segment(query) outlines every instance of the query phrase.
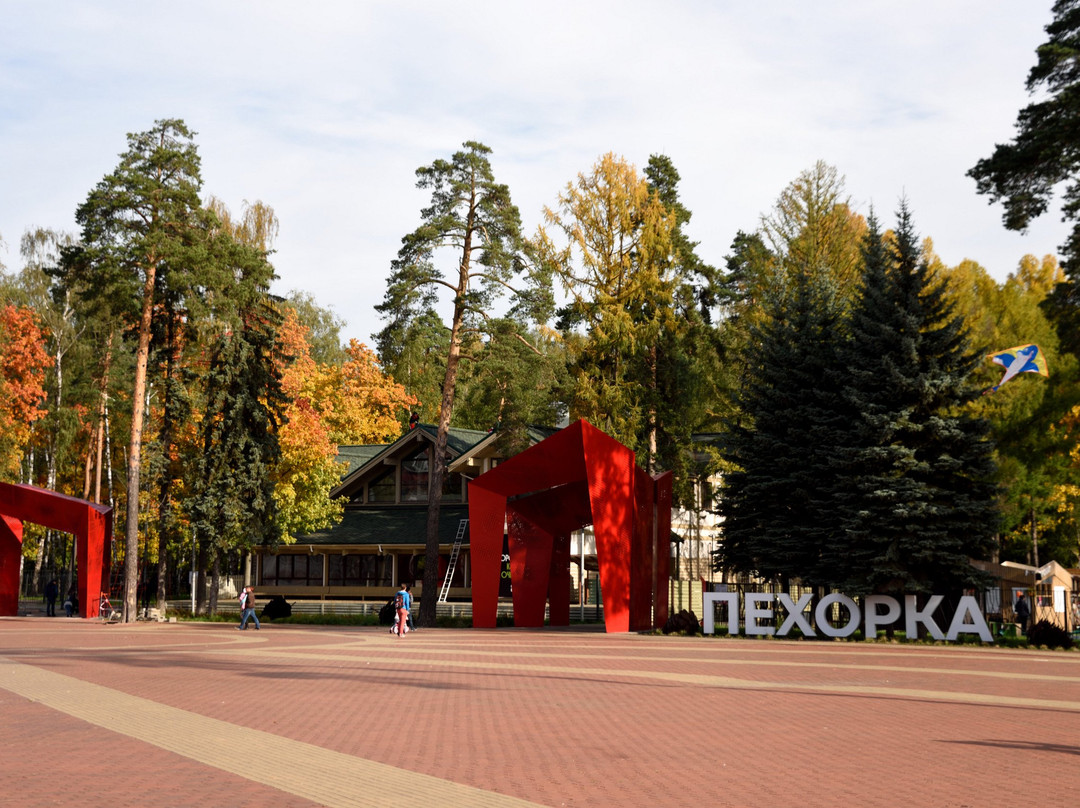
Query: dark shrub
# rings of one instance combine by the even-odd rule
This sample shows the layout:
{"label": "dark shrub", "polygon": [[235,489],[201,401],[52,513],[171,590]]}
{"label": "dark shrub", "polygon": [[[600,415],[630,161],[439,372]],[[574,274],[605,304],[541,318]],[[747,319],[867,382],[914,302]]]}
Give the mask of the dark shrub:
{"label": "dark shrub", "polygon": [[1027,637],[1029,644],[1052,648],[1056,647],[1067,649],[1072,647],[1073,642],[1068,632],[1062,628],[1047,620],[1040,620],[1029,631]]}
{"label": "dark shrub", "polygon": [[678,613],[669,617],[662,630],[664,634],[668,634],[680,632],[690,634],[700,634],[702,630],[697,617],[692,611],[688,611],[684,609]]}
{"label": "dark shrub", "polygon": [[260,616],[265,619],[272,620],[283,618],[290,617],[292,613],[292,605],[287,602],[283,596],[279,595],[272,596],[263,609]]}

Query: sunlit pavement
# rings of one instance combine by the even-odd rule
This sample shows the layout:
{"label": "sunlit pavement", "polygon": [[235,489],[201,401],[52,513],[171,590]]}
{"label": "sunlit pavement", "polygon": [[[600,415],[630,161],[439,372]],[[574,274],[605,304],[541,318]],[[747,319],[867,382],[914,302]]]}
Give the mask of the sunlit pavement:
{"label": "sunlit pavement", "polygon": [[421,630],[399,639],[377,628],[273,626],[241,633],[231,624],[104,624],[80,619],[0,618],[0,805],[227,806],[515,806],[981,806],[1074,804],[1080,789],[1080,653],[988,648],[609,635],[592,630]]}

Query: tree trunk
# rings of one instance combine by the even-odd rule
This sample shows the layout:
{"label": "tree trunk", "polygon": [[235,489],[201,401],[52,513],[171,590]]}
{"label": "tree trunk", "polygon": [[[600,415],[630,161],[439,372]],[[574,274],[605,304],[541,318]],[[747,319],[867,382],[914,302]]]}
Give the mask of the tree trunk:
{"label": "tree trunk", "polygon": [[215,552],[213,562],[213,572],[211,586],[209,593],[209,613],[216,616],[218,605],[218,596],[220,588],[221,564],[220,553]]}
{"label": "tree trunk", "polygon": [[147,374],[156,270],[156,261],[152,256],[147,266],[143,297],[143,304],[139,327],[133,392],[132,419],[128,455],[125,548],[125,592],[123,614],[123,622],[134,622],[137,616],[139,489],[140,491],[141,447],[147,384]]}
{"label": "tree trunk", "polygon": [[196,591],[196,614],[206,614],[207,592],[207,578],[206,574],[207,560],[207,554],[205,544],[200,541],[198,548],[197,574]]}
{"label": "tree trunk", "polygon": [[93,461],[96,450],[95,444],[96,440],[96,431],[90,434],[84,464],[84,485],[82,493],[82,499],[88,501],[90,496],[93,468]]}
{"label": "tree trunk", "polygon": [[439,528],[442,492],[446,471],[446,456],[450,423],[453,406],[457,371],[460,355],[459,319],[456,313],[453,327],[441,402],[435,447],[432,452],[429,476],[428,506],[425,561],[419,619],[419,626],[426,627],[435,625],[439,559]]}
{"label": "tree trunk", "polygon": [[[55,563],[46,563],[56,556],[55,544],[56,540],[51,530],[47,530],[42,548],[44,552],[40,555],[42,562],[38,571],[39,579],[39,591],[43,591],[46,582],[46,576],[51,574],[50,569]],[[48,455],[47,488],[51,491],[57,491],[57,458],[59,429],[55,428],[50,436]],[[58,339],[54,359],[56,388],[55,405],[58,418],[61,411],[63,386],[63,361],[64,353],[61,349]]]}
{"label": "tree trunk", "polygon": [[1033,552],[1034,565],[1037,569],[1040,565],[1039,564],[1038,539],[1035,508],[1031,508],[1031,532]]}
{"label": "tree trunk", "polygon": [[645,470],[650,474],[655,474],[658,463],[658,427],[657,398],[659,394],[658,365],[658,348],[654,345],[649,348],[649,370],[652,389],[648,392],[650,402],[647,415],[649,424],[648,439],[648,461]]}
{"label": "tree trunk", "polygon": [[162,450],[164,454],[164,472],[161,477],[159,491],[159,536],[157,570],[157,608],[164,613],[166,599],[168,544],[171,532],[170,520],[172,479],[171,460],[175,403],[173,399],[171,381],[176,368],[179,351],[176,338],[177,317],[173,316],[168,323],[168,348],[166,362],[162,425],[160,438]]}
{"label": "tree trunk", "polygon": [[105,428],[108,412],[107,408],[108,380],[111,367],[113,332],[110,330],[105,352],[99,400],[96,446],[97,452],[94,488],[94,502],[102,505],[101,494],[102,465],[103,455],[103,447],[105,439]]}
{"label": "tree trunk", "polygon": [[464,324],[465,308],[464,296],[468,290],[474,208],[470,206],[461,260],[444,382],[441,399],[436,441],[429,474],[428,508],[426,531],[425,563],[419,617],[419,626],[424,627],[435,626],[437,593],[438,593],[439,531],[442,491],[446,470],[446,456],[448,437],[454,402],[457,375],[461,352],[461,332]]}

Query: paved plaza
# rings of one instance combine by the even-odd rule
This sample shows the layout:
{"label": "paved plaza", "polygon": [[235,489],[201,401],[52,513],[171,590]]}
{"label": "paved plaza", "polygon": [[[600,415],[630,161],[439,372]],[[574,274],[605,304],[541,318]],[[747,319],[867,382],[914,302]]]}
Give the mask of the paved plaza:
{"label": "paved plaza", "polygon": [[230,624],[104,624],[89,619],[0,618],[0,805],[22,807],[83,804],[109,806],[467,806],[955,806],[1074,805],[1080,790],[1080,654],[959,647],[609,635],[593,630],[422,630],[398,639],[377,628],[273,626],[241,633]]}

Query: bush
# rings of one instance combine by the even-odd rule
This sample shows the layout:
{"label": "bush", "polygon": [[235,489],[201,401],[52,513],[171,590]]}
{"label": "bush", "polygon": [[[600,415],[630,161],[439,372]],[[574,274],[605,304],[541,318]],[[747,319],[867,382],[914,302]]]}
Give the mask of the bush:
{"label": "bush", "polygon": [[1068,632],[1064,629],[1047,620],[1040,620],[1028,632],[1027,639],[1029,644],[1035,646],[1045,646],[1049,648],[1056,648],[1068,649],[1072,647],[1073,642]]}
{"label": "bush", "polygon": [[697,617],[692,611],[688,611],[684,609],[676,614],[670,616],[662,630],[664,634],[676,633],[693,635],[702,633],[702,629]]}

